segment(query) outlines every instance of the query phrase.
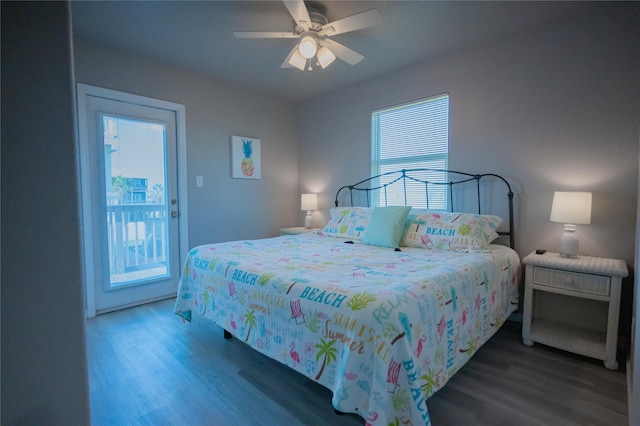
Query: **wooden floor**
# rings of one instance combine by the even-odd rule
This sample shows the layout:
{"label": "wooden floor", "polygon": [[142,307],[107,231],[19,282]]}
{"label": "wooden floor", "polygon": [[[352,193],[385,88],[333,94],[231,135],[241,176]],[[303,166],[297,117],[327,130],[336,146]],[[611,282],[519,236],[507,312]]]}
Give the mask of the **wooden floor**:
{"label": "wooden floor", "polygon": [[[331,405],[331,392],[284,366],[261,355],[236,339],[225,340],[219,327],[198,320],[187,326],[172,312],[173,300],[166,300],[99,316],[87,322],[87,337],[92,425],[363,425],[364,421],[356,415],[335,415]],[[522,344],[519,327],[507,324],[437,393],[427,401],[434,426],[457,425],[580,425],[627,425],[626,381],[624,372],[606,370],[600,362],[542,346],[527,347]]]}

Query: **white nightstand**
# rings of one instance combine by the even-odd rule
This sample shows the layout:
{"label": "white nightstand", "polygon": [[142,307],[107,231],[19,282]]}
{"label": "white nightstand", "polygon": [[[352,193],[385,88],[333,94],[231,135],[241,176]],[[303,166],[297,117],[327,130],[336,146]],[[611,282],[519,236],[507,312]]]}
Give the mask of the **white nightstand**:
{"label": "white nightstand", "polygon": [[291,227],[287,228],[281,228],[280,231],[280,235],[295,235],[302,234],[310,232],[314,232],[320,230],[320,228],[315,228],[295,227]]}
{"label": "white nightstand", "polygon": [[522,334],[524,344],[531,346],[536,342],[602,360],[607,368],[615,370],[619,367],[616,358],[621,284],[621,280],[629,274],[624,260],[583,256],[576,258],[565,258],[556,253],[547,253],[539,255],[534,252],[523,259],[525,266],[525,284],[523,326]]}

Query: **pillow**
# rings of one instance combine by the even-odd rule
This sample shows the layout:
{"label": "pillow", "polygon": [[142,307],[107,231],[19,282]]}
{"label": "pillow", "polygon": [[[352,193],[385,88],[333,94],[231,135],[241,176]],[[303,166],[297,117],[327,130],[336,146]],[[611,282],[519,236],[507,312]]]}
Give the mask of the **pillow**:
{"label": "pillow", "polygon": [[375,208],[372,213],[367,227],[362,236],[361,242],[364,244],[395,248],[399,247],[400,240],[403,234],[408,213],[412,208],[409,206],[390,206]]}
{"label": "pillow", "polygon": [[467,213],[458,213],[420,210],[410,213],[407,218],[401,242],[403,246],[464,252],[479,251],[486,251],[490,243],[499,236],[496,231],[497,227],[502,223],[502,219],[498,216]]}
{"label": "pillow", "polygon": [[361,235],[367,227],[373,209],[366,207],[335,207],[330,209],[330,216],[329,220],[323,229],[318,234],[339,238],[350,239],[356,241],[360,241]]}

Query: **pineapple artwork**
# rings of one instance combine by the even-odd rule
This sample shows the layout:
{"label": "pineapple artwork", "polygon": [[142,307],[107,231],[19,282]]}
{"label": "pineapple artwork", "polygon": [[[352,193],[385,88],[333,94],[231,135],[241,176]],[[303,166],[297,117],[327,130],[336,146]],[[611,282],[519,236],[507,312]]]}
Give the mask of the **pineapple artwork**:
{"label": "pineapple artwork", "polygon": [[253,175],[255,169],[253,159],[251,158],[253,153],[253,149],[252,147],[253,141],[249,139],[242,139],[242,146],[244,157],[242,160],[241,165],[243,175],[249,177]]}
{"label": "pineapple artwork", "polygon": [[253,138],[236,136],[232,136],[232,178],[261,179],[260,160],[260,149],[261,141]]}

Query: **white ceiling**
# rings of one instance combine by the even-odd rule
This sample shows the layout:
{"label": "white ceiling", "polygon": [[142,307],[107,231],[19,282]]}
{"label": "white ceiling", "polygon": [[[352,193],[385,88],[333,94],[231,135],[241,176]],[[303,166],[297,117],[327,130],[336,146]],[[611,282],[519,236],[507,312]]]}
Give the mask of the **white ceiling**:
{"label": "white ceiling", "polygon": [[279,68],[282,62],[296,43],[296,39],[235,39],[232,31],[293,31],[293,21],[282,1],[233,1],[72,1],[72,11],[74,36],[161,61],[290,100],[303,100],[402,68],[432,59],[447,52],[499,37],[595,7],[593,2],[473,2],[403,1],[320,1],[330,22],[375,7],[381,12],[384,22],[380,26],[334,36],[335,40],[364,55],[366,59],[353,66],[337,60],[324,70],[317,66],[313,71]]}

